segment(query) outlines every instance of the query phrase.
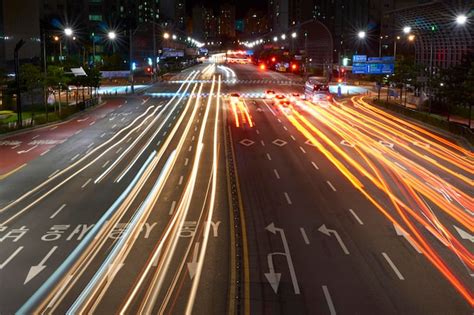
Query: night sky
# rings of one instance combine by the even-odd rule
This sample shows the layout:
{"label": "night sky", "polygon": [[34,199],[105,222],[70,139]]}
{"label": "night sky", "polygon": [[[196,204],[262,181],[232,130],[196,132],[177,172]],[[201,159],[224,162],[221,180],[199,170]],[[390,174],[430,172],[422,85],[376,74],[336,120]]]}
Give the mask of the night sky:
{"label": "night sky", "polygon": [[221,3],[229,3],[234,4],[239,3],[236,6],[236,18],[243,18],[243,17],[249,8],[253,8],[261,10],[265,10],[267,6],[267,0],[231,0],[227,1],[223,0],[186,0],[186,6],[188,15],[191,15],[192,9],[196,4],[203,4],[209,7],[213,7],[217,9]]}

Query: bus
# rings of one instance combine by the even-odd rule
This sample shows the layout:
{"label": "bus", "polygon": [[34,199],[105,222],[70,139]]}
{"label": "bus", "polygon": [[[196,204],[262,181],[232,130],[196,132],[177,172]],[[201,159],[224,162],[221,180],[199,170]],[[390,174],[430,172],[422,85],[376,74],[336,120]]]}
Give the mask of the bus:
{"label": "bus", "polygon": [[332,98],[329,92],[329,88],[328,84],[325,83],[320,80],[316,77],[309,77],[305,84],[305,89],[304,93],[307,100],[314,102],[324,101],[328,101]]}

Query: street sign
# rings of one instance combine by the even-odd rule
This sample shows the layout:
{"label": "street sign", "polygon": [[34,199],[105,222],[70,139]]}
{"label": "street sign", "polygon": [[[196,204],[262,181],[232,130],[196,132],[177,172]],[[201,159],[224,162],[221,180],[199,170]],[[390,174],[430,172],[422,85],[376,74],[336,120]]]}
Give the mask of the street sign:
{"label": "street sign", "polygon": [[367,62],[367,55],[353,55],[353,63],[363,63]]}
{"label": "street sign", "polygon": [[377,57],[368,57],[364,55],[354,55],[353,58],[352,74],[367,74],[380,75],[393,74],[395,67],[395,59],[393,56]]}

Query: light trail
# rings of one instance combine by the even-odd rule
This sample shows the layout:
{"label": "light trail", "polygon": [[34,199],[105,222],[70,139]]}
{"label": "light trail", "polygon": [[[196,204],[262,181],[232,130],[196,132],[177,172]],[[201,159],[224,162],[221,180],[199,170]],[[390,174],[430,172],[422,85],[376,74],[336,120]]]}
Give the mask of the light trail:
{"label": "light trail", "polygon": [[[468,303],[473,304],[472,293],[451,270],[438,252],[427,241],[411,219],[425,227],[440,240],[445,240],[445,244],[461,261],[471,275],[473,267],[473,256],[440,221],[421,199],[422,194],[452,218],[472,231],[472,217],[465,210],[473,208],[472,198],[451,184],[395,150],[379,142],[382,139],[392,139],[408,153],[415,155],[421,160],[429,163],[438,170],[444,171],[468,184],[472,182],[431,159],[428,159],[404,143],[415,140],[424,141],[437,148],[441,147],[437,143],[428,141],[413,132],[409,135],[380,123],[375,119],[341,104],[328,108],[323,108],[306,102],[306,106],[301,107],[313,117],[328,128],[318,128],[293,108],[289,111],[282,111],[295,128],[301,133],[336,166],[339,170],[386,218],[404,230],[403,226],[409,227],[405,232],[413,243],[422,250],[428,260],[446,278]],[[384,193],[392,205],[396,215],[402,219],[403,225],[380,204],[357,179],[357,175],[353,173],[336,157],[339,156],[359,173]],[[338,146],[340,140],[346,140],[355,145],[345,150],[352,151],[351,156]],[[463,156],[458,155],[453,164],[469,172]],[[449,154],[445,154],[444,148],[437,151],[438,157],[449,160]],[[333,141],[326,133],[336,135],[339,140]],[[393,184],[388,183],[386,173],[398,190],[393,189]],[[362,158],[363,163],[359,163],[352,155]],[[443,187],[443,194],[435,190],[437,187]],[[330,152],[326,147],[336,152],[337,156]],[[399,168],[400,163],[407,168]],[[401,200],[406,199],[410,206]],[[455,145],[449,147],[458,149]],[[455,199],[458,203],[452,203]],[[322,144],[317,138],[322,140]],[[380,168],[375,164],[380,164]]]}

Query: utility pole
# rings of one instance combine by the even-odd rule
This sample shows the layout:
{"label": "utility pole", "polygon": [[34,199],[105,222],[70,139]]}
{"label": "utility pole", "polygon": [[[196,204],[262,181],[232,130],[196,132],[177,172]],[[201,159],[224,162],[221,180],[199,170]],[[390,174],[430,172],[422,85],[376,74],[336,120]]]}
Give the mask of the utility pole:
{"label": "utility pole", "polygon": [[20,39],[17,43],[14,50],[14,65],[15,71],[16,89],[17,95],[16,99],[17,107],[17,123],[19,128],[23,127],[22,126],[22,117],[21,96],[20,78],[19,61],[19,51],[25,43],[24,39]]}

